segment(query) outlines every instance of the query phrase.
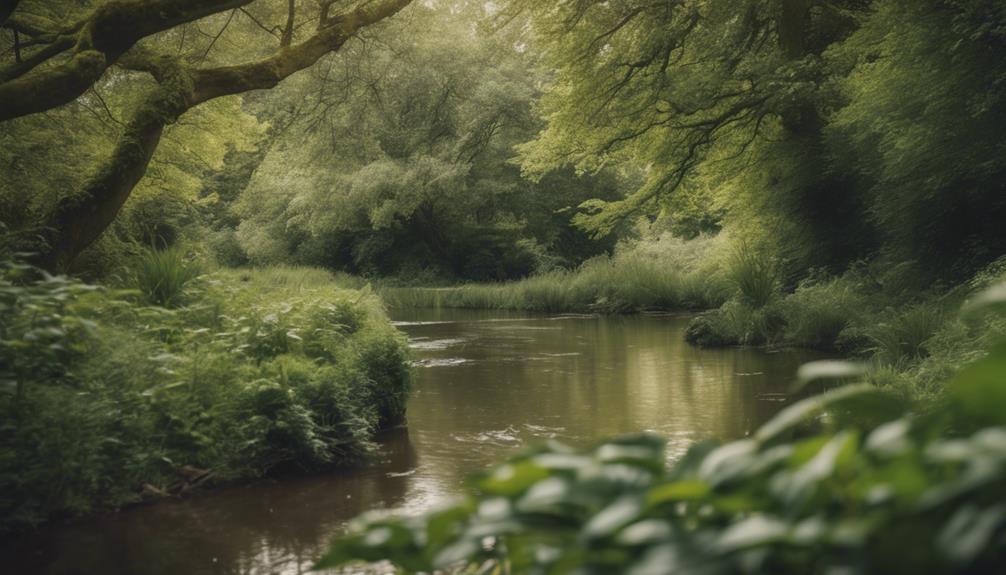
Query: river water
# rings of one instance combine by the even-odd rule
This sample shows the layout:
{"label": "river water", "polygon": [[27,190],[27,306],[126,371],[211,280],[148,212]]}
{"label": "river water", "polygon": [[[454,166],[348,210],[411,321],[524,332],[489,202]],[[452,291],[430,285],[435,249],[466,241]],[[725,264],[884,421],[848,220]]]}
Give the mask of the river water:
{"label": "river water", "polygon": [[303,574],[350,518],[370,508],[390,507],[419,512],[457,492],[466,475],[506,456],[527,443],[551,438],[584,445],[606,436],[644,431],[666,437],[669,461],[681,455],[693,442],[705,438],[735,439],[747,435],[786,404],[786,390],[799,363],[815,358],[803,351],[770,352],[746,349],[700,350],[683,343],[687,316],[538,316],[462,310],[411,310],[396,313],[396,324],[409,335],[415,358],[415,387],[408,411],[408,427],[384,433],[376,460],[366,468],[209,491],[187,499],[128,509],[122,512],[66,525],[55,525],[0,545],[0,572],[16,574],[189,575],[212,574]]}

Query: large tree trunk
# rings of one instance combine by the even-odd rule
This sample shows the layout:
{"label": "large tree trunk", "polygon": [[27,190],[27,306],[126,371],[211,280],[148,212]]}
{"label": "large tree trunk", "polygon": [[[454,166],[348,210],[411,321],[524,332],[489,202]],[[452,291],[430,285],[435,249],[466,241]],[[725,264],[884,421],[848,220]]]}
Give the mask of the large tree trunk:
{"label": "large tree trunk", "polygon": [[811,0],[781,0],[780,12],[777,24],[780,48],[791,58],[800,58],[806,54],[808,41],[809,13],[812,4]]}
{"label": "large tree trunk", "polygon": [[184,100],[176,98],[174,102],[161,90],[157,90],[133,115],[119,139],[112,154],[89,180],[81,193],[65,198],[50,216],[46,234],[49,245],[42,264],[52,270],[65,270],[79,253],[94,242],[112,223],[135,187],[143,177],[160,141],[164,128],[185,109]]}

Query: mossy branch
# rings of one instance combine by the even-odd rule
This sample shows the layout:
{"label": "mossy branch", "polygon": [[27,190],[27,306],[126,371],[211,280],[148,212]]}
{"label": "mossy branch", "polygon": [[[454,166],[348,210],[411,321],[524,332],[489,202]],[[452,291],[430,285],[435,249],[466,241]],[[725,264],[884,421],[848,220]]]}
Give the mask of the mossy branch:
{"label": "mossy branch", "polygon": [[[73,101],[93,85],[110,66],[141,39],[177,26],[213,14],[248,4],[253,0],[114,0],[100,5],[85,20],[66,27],[65,34],[79,29],[74,46],[48,52],[45,58],[34,59],[30,68],[22,68],[7,77],[13,78],[0,84],[0,122],[54,108]],[[70,58],[65,62],[40,70],[53,56],[68,51],[72,52]]]}

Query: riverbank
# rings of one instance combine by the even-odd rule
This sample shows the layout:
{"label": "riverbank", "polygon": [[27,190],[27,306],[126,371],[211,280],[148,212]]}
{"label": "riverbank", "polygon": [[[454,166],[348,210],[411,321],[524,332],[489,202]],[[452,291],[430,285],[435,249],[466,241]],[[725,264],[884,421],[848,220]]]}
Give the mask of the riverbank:
{"label": "riverbank", "polygon": [[[137,270],[137,289],[113,289],[40,274],[27,267],[7,264],[0,275],[3,393],[0,397],[0,494],[0,533],[23,528],[52,518],[74,516],[180,493],[199,485],[241,481],[285,470],[314,470],[357,462],[369,453],[374,433],[403,419],[410,378],[404,337],[390,324],[377,297],[372,292],[335,288],[330,274],[314,270],[262,270],[222,271],[191,278],[170,262],[148,260]],[[166,292],[173,278],[184,280]]]}
{"label": "riverbank", "polygon": [[609,258],[603,257],[591,260],[575,270],[555,270],[512,282],[488,284],[467,284],[450,287],[383,287],[378,290],[382,298],[390,308],[446,308],[514,310],[553,313],[634,313],[642,311],[691,311],[704,310],[719,306],[726,300],[729,288],[722,282],[712,281],[702,272],[675,265],[668,261],[630,253]]}
{"label": "riverbank", "polygon": [[451,287],[384,287],[377,289],[388,307],[395,309],[445,308],[530,311],[552,313],[586,312],[608,314],[628,314],[646,311],[700,311],[684,334],[688,342],[701,347],[747,346],[776,348],[795,347],[842,354],[871,364],[871,381],[914,399],[930,400],[939,396],[943,383],[964,364],[981,356],[997,338],[1006,334],[1006,325],[1001,318],[963,318],[957,310],[969,297],[1006,277],[1006,259],[997,260],[966,281],[954,286],[934,285],[922,290],[910,267],[878,261],[856,265],[839,276],[813,272],[797,282],[785,282],[776,262],[746,250],[715,258],[707,248],[682,258],[680,247],[676,254],[646,255],[638,247],[609,258],[598,258],[575,270],[552,271],[509,283],[460,285]]}

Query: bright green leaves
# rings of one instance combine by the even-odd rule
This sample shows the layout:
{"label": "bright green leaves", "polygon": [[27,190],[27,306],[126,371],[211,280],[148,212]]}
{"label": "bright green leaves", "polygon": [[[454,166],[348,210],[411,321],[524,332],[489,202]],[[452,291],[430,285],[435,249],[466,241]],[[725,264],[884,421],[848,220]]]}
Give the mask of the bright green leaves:
{"label": "bright green leaves", "polygon": [[531,461],[523,461],[515,463],[507,464],[497,468],[478,484],[485,493],[493,495],[512,496],[522,493],[537,482],[549,476],[546,470]]}
{"label": "bright green leaves", "polygon": [[948,394],[961,408],[971,424],[976,426],[989,425],[1006,425],[1006,346],[999,346],[986,357],[965,368],[952,380],[947,389]]}
{"label": "bright green leaves", "polygon": [[[961,370],[948,386],[948,396],[963,410],[963,417],[969,426],[995,425],[1006,426],[1006,343],[1001,343],[986,356]],[[965,304],[963,312],[967,317],[994,312],[1003,313],[1006,302],[1006,283],[999,283],[988,288],[979,293]]]}
{"label": "bright green leaves", "polygon": [[790,431],[814,417],[821,415],[827,409],[841,406],[842,404],[864,396],[875,398],[883,396],[884,392],[868,384],[860,384],[845,387],[803,400],[786,408],[756,432],[755,437],[758,441],[765,442],[771,441]]}

